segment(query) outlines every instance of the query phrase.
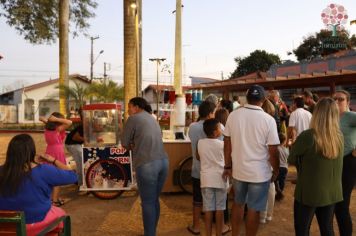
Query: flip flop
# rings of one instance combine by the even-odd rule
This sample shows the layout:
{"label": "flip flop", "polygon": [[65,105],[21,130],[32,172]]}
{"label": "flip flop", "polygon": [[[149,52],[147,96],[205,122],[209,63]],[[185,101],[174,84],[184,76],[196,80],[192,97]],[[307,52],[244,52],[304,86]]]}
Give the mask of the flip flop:
{"label": "flip flop", "polygon": [[56,200],[58,201],[52,201],[52,204],[57,207],[60,207],[64,205],[64,201],[61,199]]}
{"label": "flip flop", "polygon": [[188,224],[187,229],[191,234],[196,235],[200,235],[200,231],[198,231],[198,232],[193,230],[191,225],[189,225]]}
{"label": "flip flop", "polygon": [[228,226],[228,229],[223,232],[222,231],[222,235],[225,235],[232,231],[231,226],[230,225],[226,225]]}

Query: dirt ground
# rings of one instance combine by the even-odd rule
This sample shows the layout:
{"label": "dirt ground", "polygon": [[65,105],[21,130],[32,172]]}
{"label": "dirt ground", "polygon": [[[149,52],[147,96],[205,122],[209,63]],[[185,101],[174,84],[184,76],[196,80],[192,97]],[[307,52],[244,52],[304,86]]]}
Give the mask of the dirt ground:
{"label": "dirt ground", "polygon": [[[74,236],[79,235],[95,235],[102,236],[111,235],[128,236],[143,235],[143,230],[139,197],[135,191],[126,192],[118,198],[113,200],[101,200],[96,198],[91,195],[78,195],[75,186],[68,186],[63,189],[64,197],[69,201],[62,207],[71,216],[72,224],[72,233]],[[177,236],[192,235],[186,230],[186,226],[191,223],[192,215],[191,208],[192,196],[185,194],[168,194],[166,193],[161,195],[161,213],[157,235],[162,236]],[[261,225],[258,235],[265,236],[271,236],[275,235],[282,236],[294,235],[293,222],[293,192],[295,186],[287,180],[284,201],[275,203],[273,220],[267,224]],[[14,134],[8,134],[0,133],[0,143],[2,148],[0,150],[0,165],[4,161],[7,145],[11,138]],[[35,138],[37,150],[40,153],[45,150],[45,143],[43,139],[43,134],[30,134]],[[351,206],[351,213],[353,218],[354,228],[354,232],[356,232],[356,191],[353,191]],[[311,228],[311,235],[320,235],[315,218]],[[296,174],[292,168],[290,178]],[[335,224],[335,231],[337,236],[337,225]],[[203,228],[203,220],[201,224]]]}

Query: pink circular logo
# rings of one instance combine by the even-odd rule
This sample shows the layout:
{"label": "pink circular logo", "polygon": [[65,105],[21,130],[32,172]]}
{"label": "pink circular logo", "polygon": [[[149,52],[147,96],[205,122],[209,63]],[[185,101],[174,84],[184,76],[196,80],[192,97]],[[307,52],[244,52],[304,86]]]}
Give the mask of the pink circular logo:
{"label": "pink circular logo", "polygon": [[339,30],[344,29],[344,26],[347,22],[348,17],[347,12],[347,10],[342,5],[331,3],[333,4],[329,4],[322,12],[321,15],[321,19],[328,29],[331,30],[335,27]]}

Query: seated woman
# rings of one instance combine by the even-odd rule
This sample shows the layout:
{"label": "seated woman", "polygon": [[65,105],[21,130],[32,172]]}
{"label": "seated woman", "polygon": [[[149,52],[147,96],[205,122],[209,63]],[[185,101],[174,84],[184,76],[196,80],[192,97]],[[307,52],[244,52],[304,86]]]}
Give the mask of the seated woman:
{"label": "seated woman", "polygon": [[[77,175],[67,166],[49,155],[40,156],[35,159],[36,153],[35,145],[32,137],[26,134],[19,134],[12,138],[7,149],[5,164],[0,167],[0,210],[5,210],[24,211],[25,214],[27,235],[35,235],[47,226],[54,220],[66,214],[61,208],[56,207],[51,204],[51,195],[53,187],[63,185],[77,183]],[[58,230],[63,226],[61,225],[54,230]]]}

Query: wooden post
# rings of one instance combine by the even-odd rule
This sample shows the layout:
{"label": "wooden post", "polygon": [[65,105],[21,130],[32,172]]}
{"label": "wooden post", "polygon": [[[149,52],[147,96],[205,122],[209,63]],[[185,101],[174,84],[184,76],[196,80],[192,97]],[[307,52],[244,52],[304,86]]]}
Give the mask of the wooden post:
{"label": "wooden post", "polygon": [[336,91],[336,89],[335,82],[330,82],[330,96],[332,96]]}

